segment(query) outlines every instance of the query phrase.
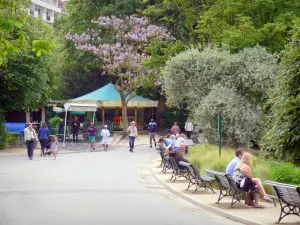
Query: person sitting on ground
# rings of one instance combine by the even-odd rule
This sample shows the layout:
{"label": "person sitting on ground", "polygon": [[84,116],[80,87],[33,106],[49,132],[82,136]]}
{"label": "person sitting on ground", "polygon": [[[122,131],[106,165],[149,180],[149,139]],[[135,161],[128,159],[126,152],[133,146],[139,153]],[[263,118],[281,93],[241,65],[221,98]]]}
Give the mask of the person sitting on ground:
{"label": "person sitting on ground", "polygon": [[226,168],[226,174],[228,174],[232,176],[233,176],[233,173],[236,166],[237,166],[246,150],[242,148],[238,148],[235,153],[236,157],[230,161]]}
{"label": "person sitting on ground", "polygon": [[173,147],[169,146],[168,146],[166,151],[165,154],[168,155],[173,158],[180,169],[184,169],[186,168],[182,166],[178,163],[181,161],[188,163],[190,163],[187,159],[183,157],[181,151],[179,150],[175,150]]}
{"label": "person sitting on ground", "polygon": [[[257,188],[265,201],[269,202],[273,202],[268,196],[265,191],[261,181],[259,178],[253,178],[252,169],[252,157],[250,153],[244,153],[241,160],[237,166],[236,166],[234,171],[233,174],[233,178],[239,188],[247,192],[248,192]],[[254,196],[254,200],[255,200],[253,208],[265,208],[265,206],[259,204],[259,193],[255,193]]]}

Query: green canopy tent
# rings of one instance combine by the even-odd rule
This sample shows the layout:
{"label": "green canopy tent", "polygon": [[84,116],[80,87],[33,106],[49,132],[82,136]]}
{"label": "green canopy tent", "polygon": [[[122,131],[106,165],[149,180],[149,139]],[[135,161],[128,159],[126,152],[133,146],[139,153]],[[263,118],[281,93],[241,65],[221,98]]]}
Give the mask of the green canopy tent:
{"label": "green canopy tent", "polygon": [[[72,99],[67,102],[74,103],[97,104],[98,108],[102,108],[102,121],[105,121],[105,116],[104,109],[107,108],[122,108],[122,104],[120,95],[118,91],[116,89],[115,85],[111,83],[110,83],[92,92],[80,97],[73,99]],[[129,100],[129,101],[127,105],[127,108],[133,108],[135,109],[134,116],[134,120],[137,121],[138,109],[142,110],[142,115],[144,115],[144,108],[151,108],[158,107],[158,101],[153,101],[147,98],[145,98],[141,96],[136,96]],[[143,118],[141,120],[143,123]],[[129,97],[131,96],[133,95],[129,95]],[[117,115],[117,110],[116,113]]]}

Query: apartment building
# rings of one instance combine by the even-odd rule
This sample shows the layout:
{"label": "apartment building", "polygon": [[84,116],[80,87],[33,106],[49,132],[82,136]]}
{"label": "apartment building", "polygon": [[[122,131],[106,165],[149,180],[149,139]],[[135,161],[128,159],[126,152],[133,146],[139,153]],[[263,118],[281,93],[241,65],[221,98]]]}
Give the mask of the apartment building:
{"label": "apartment building", "polygon": [[35,17],[41,16],[44,21],[49,23],[53,23],[55,18],[63,13],[63,4],[62,0],[32,0],[32,3],[28,9],[29,13]]}

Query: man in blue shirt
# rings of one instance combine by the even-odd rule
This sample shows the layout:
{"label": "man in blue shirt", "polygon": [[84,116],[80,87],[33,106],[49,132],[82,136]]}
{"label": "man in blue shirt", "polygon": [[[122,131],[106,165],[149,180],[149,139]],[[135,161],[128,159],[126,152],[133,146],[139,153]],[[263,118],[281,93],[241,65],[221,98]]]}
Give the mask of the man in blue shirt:
{"label": "man in blue shirt", "polygon": [[157,125],[152,118],[150,122],[148,125],[149,134],[150,138],[150,148],[152,148],[152,138],[154,142],[155,144],[155,148],[157,144],[155,138],[156,133]]}
{"label": "man in blue shirt", "polygon": [[228,165],[227,166],[226,170],[226,174],[228,174],[232,176],[235,168],[240,161],[243,155],[246,150],[242,148],[240,148],[236,150],[236,157],[230,161]]}

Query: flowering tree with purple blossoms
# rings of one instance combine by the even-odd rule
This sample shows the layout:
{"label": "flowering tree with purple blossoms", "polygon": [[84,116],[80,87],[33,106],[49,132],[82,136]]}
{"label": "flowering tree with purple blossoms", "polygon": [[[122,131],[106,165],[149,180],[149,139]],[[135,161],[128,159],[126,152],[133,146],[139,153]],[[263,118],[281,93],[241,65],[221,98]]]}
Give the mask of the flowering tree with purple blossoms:
{"label": "flowering tree with purple blossoms", "polygon": [[141,18],[129,16],[124,18],[113,17],[101,17],[97,20],[92,20],[92,23],[98,24],[99,30],[91,29],[84,33],[80,34],[68,34],[67,38],[75,43],[75,45],[78,50],[89,51],[96,55],[100,60],[103,73],[113,77],[116,82],[116,89],[120,94],[122,105],[122,116],[124,132],[128,125],[127,118],[127,105],[130,99],[134,98],[136,89],[142,82],[144,78],[152,72],[150,69],[143,66],[142,62],[150,57],[145,51],[145,48],[149,46],[151,40],[171,40],[172,38],[166,28],[149,24],[147,19],[145,17]]}

